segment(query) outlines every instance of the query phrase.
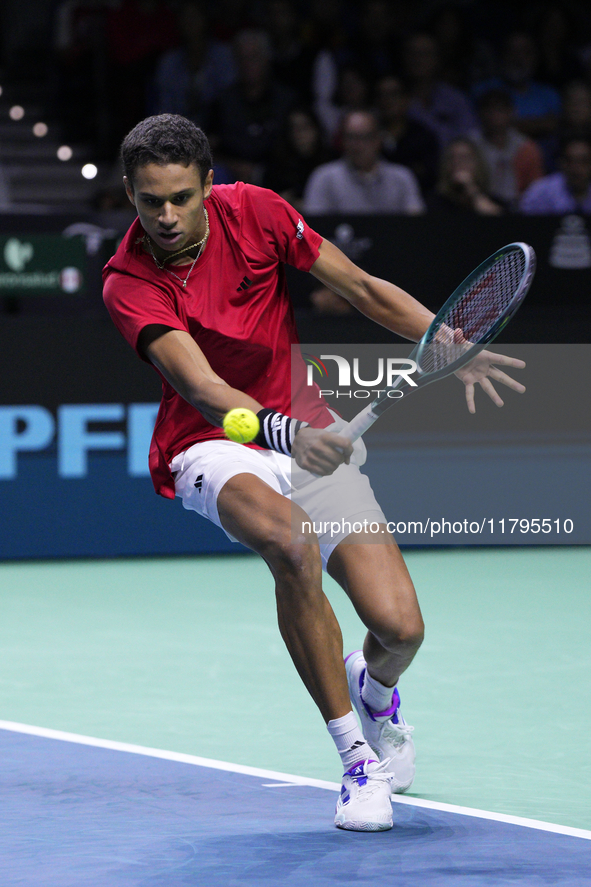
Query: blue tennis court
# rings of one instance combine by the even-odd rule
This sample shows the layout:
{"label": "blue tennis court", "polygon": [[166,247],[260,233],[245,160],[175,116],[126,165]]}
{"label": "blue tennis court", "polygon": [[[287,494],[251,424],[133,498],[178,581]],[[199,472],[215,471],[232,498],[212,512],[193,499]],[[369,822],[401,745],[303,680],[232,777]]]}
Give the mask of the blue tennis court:
{"label": "blue tennis court", "polygon": [[[251,556],[22,563],[1,565],[0,690],[2,775],[0,779],[1,887],[118,887],[122,885],[312,885],[396,883],[408,887],[580,885],[591,883],[591,828],[589,752],[589,548],[407,551],[408,564],[420,590],[429,633],[420,656],[400,685],[406,714],[415,727],[418,775],[409,795],[394,798],[394,830],[378,834],[340,832],[332,826],[340,770],[322,721],[300,683],[276,630],[271,580],[262,561]],[[347,650],[353,648],[361,630],[356,615],[336,584],[327,579],[325,588],[342,626]],[[220,688],[230,690],[230,705]]]}
{"label": "blue tennis court", "polygon": [[[0,0],[0,433],[0,887],[573,887],[591,887],[591,409],[591,3],[399,2],[395,0],[31,0]],[[398,754],[407,768],[407,794],[393,796],[394,828],[378,833],[338,830],[333,819],[343,769],[371,760],[369,742],[381,766],[346,776],[342,801],[354,829],[391,825],[386,769]],[[314,536],[341,549],[325,578],[303,542]],[[350,697],[340,674],[342,657],[364,648],[367,676],[349,671]],[[358,437],[353,464],[329,479],[347,450],[325,427]],[[243,434],[231,433],[230,413],[250,411]],[[394,535],[412,578],[383,541]],[[295,467],[329,478],[311,487]]]}
{"label": "blue tennis court", "polygon": [[281,773],[260,771],[257,775],[204,765],[198,760],[170,760],[151,750],[130,752],[40,736],[0,728],[3,765],[2,810],[2,885],[43,885],[59,887],[86,885],[207,885],[211,887],[242,885],[313,885],[394,883],[410,887],[423,883],[438,886],[558,885],[580,887],[591,879],[591,833],[572,829],[570,834],[400,802],[395,804],[394,829],[378,835],[347,833],[329,827],[337,786],[306,784]]}

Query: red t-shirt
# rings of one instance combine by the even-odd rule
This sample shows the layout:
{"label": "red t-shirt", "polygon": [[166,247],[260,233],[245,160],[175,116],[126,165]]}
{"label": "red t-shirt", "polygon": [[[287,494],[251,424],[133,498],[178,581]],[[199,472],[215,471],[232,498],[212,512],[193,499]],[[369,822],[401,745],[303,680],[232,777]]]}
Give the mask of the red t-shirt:
{"label": "red t-shirt", "polygon": [[[263,405],[322,428],[334,421],[316,387],[307,387],[304,360],[295,361],[292,397],[292,347],[298,340],[293,311],[286,284],[284,262],[308,272],[318,257],[322,237],[307,227],[295,210],[274,192],[241,183],[230,185],[215,186],[207,203],[210,231],[206,249],[190,275],[186,288],[169,271],[158,269],[151,256],[144,251],[140,242],[145,232],[136,218],[116,253],[104,268],[104,301],[115,324],[135,350],[141,329],[150,324],[160,324],[188,332],[200,347],[214,371],[232,387],[247,393]],[[225,438],[222,430],[210,424],[162,378],[163,394],[150,449],[149,465],[156,492],[168,498],[174,498],[174,482],[168,465],[173,457],[198,441]],[[174,269],[184,279],[189,265]]]}

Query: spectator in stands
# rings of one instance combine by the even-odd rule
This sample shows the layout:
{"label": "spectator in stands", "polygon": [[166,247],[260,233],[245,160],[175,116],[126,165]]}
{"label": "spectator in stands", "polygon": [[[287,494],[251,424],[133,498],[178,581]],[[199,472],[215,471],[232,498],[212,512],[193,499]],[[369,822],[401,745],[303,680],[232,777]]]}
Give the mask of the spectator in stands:
{"label": "spectator in stands", "polygon": [[[367,0],[361,3],[351,3],[346,0],[310,0],[308,18],[304,30],[316,51],[312,75],[313,106],[327,135],[328,141],[333,142],[345,113],[351,110],[367,109],[373,81],[378,77],[396,70],[400,53],[399,49],[405,12],[404,4],[390,0]],[[363,102],[358,96],[363,93]]]}
{"label": "spectator in stands", "polygon": [[515,110],[515,126],[526,135],[538,139],[552,134],[556,129],[561,108],[560,95],[554,87],[539,82],[534,79],[538,61],[538,53],[531,35],[525,32],[513,31],[505,38],[501,62],[501,76],[477,84],[473,90],[476,97],[493,89],[507,89],[512,99]]}
{"label": "spectator in stands", "polygon": [[554,133],[541,141],[541,147],[544,154],[544,163],[547,172],[554,172],[558,169],[559,156],[561,147],[567,139],[578,136],[587,139],[591,138],[591,88],[584,80],[574,80],[565,86],[562,92],[562,112],[557,129]]}
{"label": "spectator in stands", "polygon": [[288,116],[285,126],[274,146],[262,185],[277,192],[297,209],[301,211],[303,194],[306,183],[313,170],[332,159],[331,152],[325,147],[321,128],[314,114],[308,107],[295,107]]}
{"label": "spectator in stands", "polygon": [[179,43],[175,17],[169,5],[163,0],[123,0],[117,7],[110,10],[107,19],[107,37],[110,83],[109,93],[112,104],[110,115],[114,145],[118,146],[123,135],[127,132],[145,115],[148,96],[148,89],[158,59],[162,53]]}
{"label": "spectator in stands", "polygon": [[570,81],[565,88],[563,94],[563,115],[558,129],[563,138],[579,135],[587,138],[591,138],[591,87],[582,80]]}
{"label": "spectator in stands", "polygon": [[265,10],[265,26],[271,38],[274,76],[307,103],[312,100],[311,84],[314,55],[313,49],[304,42],[302,35],[302,20],[300,7],[295,5],[295,0],[267,0]]}
{"label": "spectator in stands", "polygon": [[539,56],[537,75],[542,82],[549,83],[558,88],[562,88],[567,82],[581,76],[582,70],[576,55],[576,48],[577,42],[574,23],[571,14],[564,3],[551,2],[544,5],[540,11],[535,30],[535,41]]}
{"label": "spectator in stands", "polygon": [[575,80],[567,84],[563,91],[562,97],[563,103],[562,114],[556,135],[558,149],[567,138],[578,136],[585,138],[591,138],[591,85],[583,80]]}
{"label": "spectator in stands", "polygon": [[409,93],[401,77],[388,74],[377,82],[375,90],[375,103],[380,123],[383,154],[388,161],[404,165],[414,173],[418,180],[424,195],[432,190],[436,182],[439,151],[439,142],[433,131],[417,121],[408,117]]}
{"label": "spectator in stands", "polygon": [[370,85],[367,77],[362,68],[348,64],[337,70],[337,78],[334,92],[327,89],[325,84],[318,93],[314,105],[315,111],[322,126],[326,140],[331,147],[341,148],[340,140],[342,121],[348,113],[357,110],[369,110],[371,94]]}
{"label": "spectator in stands", "polygon": [[512,100],[505,90],[492,90],[480,96],[477,104],[482,129],[474,138],[487,168],[490,195],[509,207],[515,206],[519,197],[531,183],[545,174],[541,150],[535,142],[522,134],[512,125],[514,112]]}
{"label": "spectator in stands", "polygon": [[105,124],[108,118],[106,111],[108,99],[105,88],[106,67],[103,48],[107,16],[109,11],[108,0],[60,0],[55,5],[53,34],[55,99],[58,108],[63,139],[67,141],[90,141],[103,152],[106,147]]}
{"label": "spectator in stands", "polygon": [[471,105],[465,93],[440,80],[438,71],[439,65],[439,56],[437,43],[429,33],[417,32],[410,36],[405,45],[403,55],[403,63],[405,75],[409,83],[411,99],[408,111],[409,117],[430,128],[437,136],[442,147],[454,138],[467,134],[476,127],[476,119]]}
{"label": "spectator in stands", "polygon": [[466,6],[461,6],[456,2],[448,2],[437,6],[428,20],[427,30],[435,38],[439,51],[439,75],[440,79],[462,91],[468,90],[474,81],[492,75],[494,68],[494,52],[491,44],[484,39],[475,37],[469,12]]}
{"label": "spectator in stands", "polygon": [[216,3],[208,3],[208,12],[211,17],[212,34],[214,38],[224,43],[231,43],[240,32],[257,26],[257,14],[256,5],[248,0],[216,0]]}
{"label": "spectator in stands", "polygon": [[500,215],[503,211],[503,206],[491,197],[488,191],[488,179],[486,167],[478,148],[469,138],[461,137],[450,142],[444,150],[441,161],[440,174],[435,195],[428,202],[429,210],[449,210],[474,213],[482,215]]}
{"label": "spectator in stands", "polygon": [[334,18],[340,4],[333,1],[326,4],[332,18],[335,37],[329,38],[327,34],[323,35],[325,45],[320,48],[314,63],[312,77],[313,104],[330,144],[339,147],[337,139],[342,120],[348,111],[369,109],[372,84],[375,79],[396,70],[400,41],[399,6],[386,0],[366,0],[360,5],[358,17],[353,28],[348,18],[355,10],[355,5],[340,10],[341,27],[334,27]]}
{"label": "spectator in stands", "polygon": [[417,180],[411,171],[400,165],[389,163],[381,158],[381,141],[377,119],[371,112],[358,111],[347,114],[343,123],[343,136],[344,156],[340,159],[320,166],[310,176],[304,194],[304,211],[311,214],[348,213],[390,213],[417,214],[425,210]]}
{"label": "spectator in stands", "polygon": [[401,46],[401,38],[398,19],[399,5],[386,0],[365,0],[360,5],[358,28],[351,46],[351,58],[358,67],[365,71],[372,82],[379,77],[392,73],[396,70]]}
{"label": "spectator in stands", "polygon": [[286,87],[274,81],[271,66],[272,54],[268,35],[262,30],[248,29],[238,34],[234,42],[238,74],[237,81],[223,92],[213,108],[210,128],[212,145],[218,150],[221,162],[230,169],[235,179],[259,185],[262,181],[272,146],[285,121],[293,102],[293,95]]}
{"label": "spectator in stands", "polygon": [[348,45],[350,35],[353,31],[352,8],[343,0],[309,0],[306,5],[307,13],[303,25],[303,32],[306,43],[317,53],[323,51],[338,53]]}
{"label": "spectator in stands", "polygon": [[204,9],[198,0],[185,0],[180,8],[178,15],[179,30],[183,45],[167,52],[159,60],[155,74],[153,114],[170,113],[184,115],[204,129],[209,126],[209,110],[222,91],[233,83],[236,78],[236,68],[231,50],[227,45],[211,38]]}
{"label": "spectator in stands", "polygon": [[520,204],[520,211],[526,214],[561,214],[574,213],[591,214],[591,141],[578,137],[566,139],[561,152],[560,171],[552,173],[534,182],[523,195]]}
{"label": "spectator in stands", "polygon": [[[330,143],[339,125],[340,115],[337,109],[335,114],[331,114],[332,106],[336,106],[339,83],[339,73],[343,65],[351,61],[349,46],[355,28],[353,24],[352,9],[344,0],[309,0],[307,18],[304,23],[304,38],[314,53],[314,60],[311,81],[312,105],[326,134],[327,139]],[[328,120],[325,112],[328,108]]]}

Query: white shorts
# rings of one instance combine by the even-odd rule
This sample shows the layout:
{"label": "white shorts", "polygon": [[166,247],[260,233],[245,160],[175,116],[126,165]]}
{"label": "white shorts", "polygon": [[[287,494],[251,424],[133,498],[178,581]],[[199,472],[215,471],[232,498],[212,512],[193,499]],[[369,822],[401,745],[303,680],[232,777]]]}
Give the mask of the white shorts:
{"label": "white shorts", "polygon": [[[254,474],[278,493],[298,504],[309,517],[319,541],[322,564],[325,571],[329,557],[340,542],[366,521],[370,524],[386,524],[386,519],[375,498],[368,479],[355,464],[342,465],[330,476],[316,479],[299,491],[292,488],[292,475],[294,486],[298,485],[295,462],[289,457],[271,450],[257,450],[229,441],[215,440],[197,443],[173,459],[170,466],[175,478],[176,495],[181,498],[184,508],[195,511],[223,529],[218,513],[217,498],[224,485],[230,478],[243,473]],[[229,539],[237,541],[231,534],[224,530]]]}

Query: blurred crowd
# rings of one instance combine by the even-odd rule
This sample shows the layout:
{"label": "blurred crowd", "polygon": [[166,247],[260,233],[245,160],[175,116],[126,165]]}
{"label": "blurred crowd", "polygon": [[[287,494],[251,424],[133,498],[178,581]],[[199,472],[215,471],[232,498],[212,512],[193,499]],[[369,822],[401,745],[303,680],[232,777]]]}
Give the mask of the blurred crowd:
{"label": "blurred crowd", "polygon": [[[508,213],[591,213],[591,4],[586,0],[512,3],[487,0],[460,3],[414,2],[407,0],[216,0],[216,4],[185,0],[65,0],[57,4],[54,35],[57,103],[70,138],[94,142],[105,160],[115,161],[119,141],[136,122],[149,114],[182,113],[207,131],[214,149],[216,182],[246,181],[271,188],[308,213],[421,213],[434,210],[489,215]],[[124,198],[119,186],[105,189],[99,198],[105,206]]]}

